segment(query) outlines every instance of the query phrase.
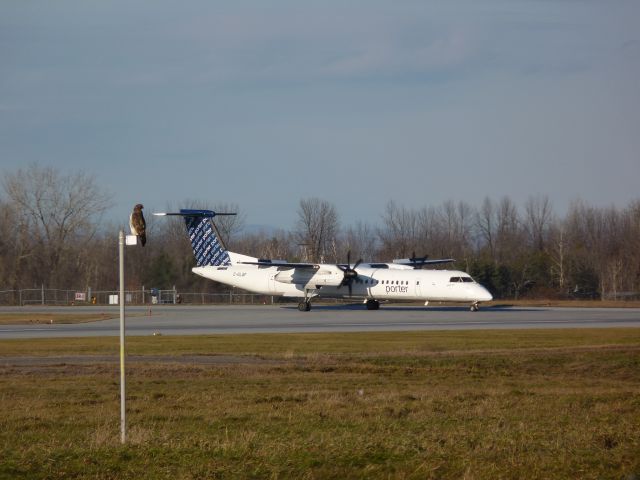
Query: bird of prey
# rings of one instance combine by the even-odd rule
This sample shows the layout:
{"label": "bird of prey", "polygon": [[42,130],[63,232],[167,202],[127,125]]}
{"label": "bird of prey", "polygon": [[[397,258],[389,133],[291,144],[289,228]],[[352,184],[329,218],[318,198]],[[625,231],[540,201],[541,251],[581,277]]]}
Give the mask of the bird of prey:
{"label": "bird of prey", "polygon": [[144,246],[146,242],[146,223],[143,214],[142,209],[144,208],[142,204],[136,204],[130,216],[130,225],[131,233],[139,237],[141,241],[142,246]]}

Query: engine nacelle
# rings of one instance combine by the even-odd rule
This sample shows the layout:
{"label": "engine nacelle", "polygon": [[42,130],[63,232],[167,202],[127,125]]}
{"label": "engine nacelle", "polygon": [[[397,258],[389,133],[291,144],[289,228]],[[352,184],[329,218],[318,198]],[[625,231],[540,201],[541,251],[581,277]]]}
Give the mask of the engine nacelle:
{"label": "engine nacelle", "polygon": [[338,286],[342,283],[344,276],[343,272],[336,267],[330,266],[323,266],[318,269],[307,269],[295,268],[282,271],[277,273],[274,278],[275,281],[283,283],[300,285],[311,289],[326,286]]}

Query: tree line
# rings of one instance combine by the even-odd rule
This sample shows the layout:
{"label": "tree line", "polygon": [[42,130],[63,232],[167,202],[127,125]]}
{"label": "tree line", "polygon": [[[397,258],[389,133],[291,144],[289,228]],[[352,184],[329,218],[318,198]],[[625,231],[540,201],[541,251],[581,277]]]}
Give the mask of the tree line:
{"label": "tree line", "polygon": [[[222,239],[230,250],[264,258],[317,262],[346,262],[349,251],[352,264],[358,259],[379,262],[408,257],[455,258],[454,268],[467,271],[499,298],[537,297],[558,298],[578,297],[624,299],[640,293],[640,199],[624,207],[597,207],[582,201],[574,201],[564,215],[557,215],[548,196],[536,195],[519,207],[508,196],[498,199],[486,198],[478,205],[452,200],[433,206],[407,207],[390,201],[382,213],[378,224],[359,223],[342,225],[336,206],[323,198],[300,199],[293,229],[253,231],[246,228],[246,217],[239,205],[186,200],[179,206],[183,208],[205,208],[217,211],[236,211],[238,216],[216,217],[216,223]],[[116,289],[118,284],[117,251],[117,231],[125,226],[106,223],[101,220],[112,204],[112,197],[97,185],[95,178],[83,173],[66,174],[53,167],[33,166],[4,174],[0,199],[0,290],[45,287],[71,289]],[[126,250],[126,282],[128,288],[176,288],[181,291],[214,293],[228,288],[197,276],[190,271],[195,262],[182,220],[177,217],[157,219],[147,214],[147,247]]]}

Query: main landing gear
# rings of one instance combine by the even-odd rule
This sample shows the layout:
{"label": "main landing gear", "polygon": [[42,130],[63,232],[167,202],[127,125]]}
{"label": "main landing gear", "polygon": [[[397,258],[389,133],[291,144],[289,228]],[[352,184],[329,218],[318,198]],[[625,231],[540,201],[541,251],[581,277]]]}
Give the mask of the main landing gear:
{"label": "main landing gear", "polygon": [[307,312],[311,310],[311,298],[313,294],[313,293],[312,289],[305,289],[304,292],[304,298],[298,305],[298,310],[302,312]]}
{"label": "main landing gear", "polygon": [[380,307],[380,302],[376,300],[372,299],[370,299],[366,301],[366,306],[367,310],[378,310]]}
{"label": "main landing gear", "polygon": [[473,312],[477,312],[479,310],[479,306],[477,302],[470,306],[470,311]]}
{"label": "main landing gear", "polygon": [[302,312],[307,312],[311,310],[311,302],[309,301],[303,301],[298,304],[298,310]]}
{"label": "main landing gear", "polygon": [[[311,300],[304,300],[298,303],[298,310],[302,312],[307,312],[311,310]],[[378,310],[380,307],[380,302],[377,300],[370,299],[365,302],[367,310]]]}

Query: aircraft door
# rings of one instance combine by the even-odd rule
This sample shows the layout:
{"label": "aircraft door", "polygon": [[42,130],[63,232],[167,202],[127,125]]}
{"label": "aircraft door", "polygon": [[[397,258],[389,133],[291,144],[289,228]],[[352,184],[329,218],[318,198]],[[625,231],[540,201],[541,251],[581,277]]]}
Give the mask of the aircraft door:
{"label": "aircraft door", "polygon": [[273,272],[275,273],[270,273],[268,277],[268,283],[267,287],[269,292],[272,293],[276,292],[276,282],[275,277],[277,272]]}
{"label": "aircraft door", "polygon": [[422,290],[421,281],[419,278],[415,280],[415,295],[417,298],[421,298],[422,296]]}

